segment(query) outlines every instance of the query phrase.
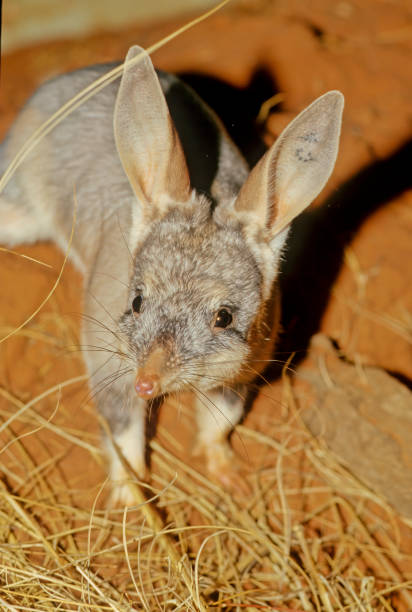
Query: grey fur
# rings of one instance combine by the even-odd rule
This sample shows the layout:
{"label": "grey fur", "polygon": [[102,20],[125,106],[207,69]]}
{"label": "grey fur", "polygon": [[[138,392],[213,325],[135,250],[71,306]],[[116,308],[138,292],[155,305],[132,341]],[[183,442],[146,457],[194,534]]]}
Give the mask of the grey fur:
{"label": "grey fur", "polygon": [[[319,99],[322,117],[313,104],[308,126],[300,114],[297,134],[291,125],[277,149],[273,146],[247,180],[247,165],[216,117],[196,95],[171,74],[159,73],[160,82],[183,146],[193,191],[186,196],[187,171],[179,153],[179,138],[174,136],[150,60],[146,56],[141,63],[125,70],[121,88],[115,81],[66,118],[30,155],[0,196],[0,241],[10,245],[50,238],[66,249],[72,225],[74,193],[79,206],[71,256],[84,274],[85,308],[83,339],[92,388],[101,389],[96,398],[99,411],[106,417],[126,457],[136,470],[142,472],[142,448],[131,449],[127,432],[141,433],[144,401],[136,396],[133,383],[154,356],[159,360],[151,368],[160,379],[158,394],[194,389],[200,409],[198,446],[204,448],[211,471],[225,470],[224,437],[241,417],[244,386],[261,368],[259,363],[270,356],[278,327],[277,265],[286,236],[287,226],[293,217],[294,197],[279,191],[276,183],[291,185],[288,176],[300,161],[312,160],[307,166],[316,166],[316,158],[324,146],[329,146],[331,161],[309,170],[312,190],[322,188],[333,167],[338,142],[342,99],[336,91]],[[55,79],[42,86],[29,101],[0,149],[0,166],[3,172],[15,151],[39,124],[81,89],[106,72],[111,65],[84,69]],[[227,330],[214,326],[215,315],[222,307],[229,310],[234,320]],[[152,164],[158,147],[163,152],[147,171],[139,167],[140,154]],[[170,183],[151,183],[151,176],[166,176],[174,163]],[[132,303],[137,294],[143,296],[140,313],[132,313]],[[112,477],[122,477],[122,472],[112,456]],[[182,195],[183,201],[174,201],[168,194],[169,188]],[[154,102],[160,116],[146,121]],[[272,193],[279,199],[277,217],[273,210]],[[127,58],[132,60],[141,50],[132,47]],[[126,489],[119,493],[123,501],[131,502]],[[112,120],[115,105],[115,141]]]}

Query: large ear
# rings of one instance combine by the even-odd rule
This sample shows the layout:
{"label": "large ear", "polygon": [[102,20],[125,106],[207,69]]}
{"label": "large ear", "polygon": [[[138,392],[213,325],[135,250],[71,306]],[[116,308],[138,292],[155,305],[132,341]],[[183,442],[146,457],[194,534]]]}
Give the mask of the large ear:
{"label": "large ear", "polygon": [[157,207],[161,206],[165,195],[170,199],[177,202],[186,202],[190,197],[190,180],[182,147],[173,123],[157,76],[149,56],[142,48],[133,45],[128,52],[114,110],[114,131],[117,148],[124,170],[137,197],[143,206],[150,203]]}
{"label": "large ear", "polygon": [[334,167],[338,149],[342,113],[344,101],[343,95],[337,91],[330,91],[317,99],[294,119],[281,134],[276,142],[266,153],[252,171],[242,188],[234,205],[236,212],[246,212],[270,240],[288,226],[292,220],[308,206],[324,187]]}

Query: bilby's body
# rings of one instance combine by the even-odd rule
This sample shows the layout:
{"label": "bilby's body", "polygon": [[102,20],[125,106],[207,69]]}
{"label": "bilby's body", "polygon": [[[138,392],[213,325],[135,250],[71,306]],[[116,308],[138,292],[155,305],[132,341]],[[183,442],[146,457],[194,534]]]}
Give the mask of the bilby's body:
{"label": "bilby's body", "polygon": [[[80,107],[41,142],[0,196],[0,241],[9,245],[50,238],[66,249],[72,226],[75,192],[78,208],[71,255],[85,276],[85,320],[83,331],[86,359],[93,387],[103,387],[97,395],[98,408],[109,422],[114,437],[130,464],[141,475],[144,471],[144,424],[147,401],[166,394],[190,390],[197,396],[198,435],[196,449],[205,453],[209,470],[226,483],[229,479],[227,434],[242,416],[246,383],[253,379],[272,353],[279,321],[276,276],[290,221],[316,197],[332,171],[337,152],[343,101],[340,93],[331,91],[317,100],[292,122],[249,175],[247,165],[212,112],[175,77],[161,73],[158,78],[147,55],[139,63],[126,67],[119,87],[115,82]],[[30,100],[2,146],[0,166],[3,171],[14,152],[34,128],[78,91],[102,73],[103,68],[90,68],[48,82]],[[116,454],[111,453],[112,480],[121,481],[125,475]],[[122,483],[118,489],[122,501],[132,502],[129,489]],[[132,60],[141,50],[133,46],[126,59]]]}

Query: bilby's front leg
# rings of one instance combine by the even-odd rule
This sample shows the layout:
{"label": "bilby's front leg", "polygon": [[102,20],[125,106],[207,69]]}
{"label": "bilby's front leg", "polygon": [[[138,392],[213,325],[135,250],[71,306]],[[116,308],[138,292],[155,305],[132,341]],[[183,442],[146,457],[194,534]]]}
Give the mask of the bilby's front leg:
{"label": "bilby's front leg", "polygon": [[[146,471],[145,456],[146,445],[145,432],[146,410],[147,402],[134,394],[125,398],[125,394],[120,394],[113,388],[104,394],[104,403],[99,401],[98,409],[106,419],[112,433],[113,439],[119,450],[139,478],[143,479]],[[131,484],[133,477],[125,468],[111,440],[106,437],[105,443],[109,464],[109,472],[112,485],[112,503],[119,503],[125,505],[132,505],[136,502]]]}
{"label": "bilby's front leg", "polygon": [[205,458],[208,471],[213,478],[217,480],[227,488],[243,492],[247,491],[247,486],[237,473],[233,463],[233,452],[229,444],[228,435],[238,423],[243,415],[245,402],[246,390],[244,386],[239,385],[235,389],[219,388],[196,396],[196,413],[198,429],[197,443],[194,450],[196,455],[202,454]]}

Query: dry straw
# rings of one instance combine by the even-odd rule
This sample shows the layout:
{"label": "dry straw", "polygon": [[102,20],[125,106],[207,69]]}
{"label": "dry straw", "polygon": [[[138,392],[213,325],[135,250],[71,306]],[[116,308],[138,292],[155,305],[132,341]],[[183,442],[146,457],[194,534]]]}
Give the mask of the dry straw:
{"label": "dry straw", "polygon": [[[136,507],[128,510],[106,509],[106,481],[95,483],[95,504],[69,502],[77,489],[58,470],[59,456],[51,456],[48,462],[39,462],[9,427],[7,431],[22,478],[11,472],[0,489],[1,534],[0,539],[1,602],[13,610],[203,610],[207,609],[228,610],[398,610],[411,608],[409,584],[395,565],[404,559],[398,549],[392,515],[332,459],[293,418],[270,422],[266,435],[241,426],[239,433],[246,444],[254,440],[256,454],[266,455],[265,466],[248,477],[251,493],[247,500],[232,498],[156,440],[152,443],[153,474],[151,488],[144,494],[136,481]],[[67,450],[73,443],[66,435],[67,424],[56,425],[54,434],[60,436],[62,448]],[[85,454],[98,455],[98,448],[84,449],[85,434],[79,431],[78,438]],[[273,440],[285,449],[280,463],[278,451],[273,449]],[[391,592],[401,593],[395,604],[391,603]],[[6,407],[0,413],[5,421],[11,409]],[[32,412],[30,426],[36,423],[36,414]]]}
{"label": "dry straw", "polygon": [[[400,552],[398,521],[389,509],[338,464],[330,453],[313,439],[300,420],[297,402],[285,366],[282,399],[274,399],[274,389],[265,389],[266,401],[273,401],[273,414],[262,427],[238,426],[237,433],[258,460],[247,479],[251,492],[247,499],[232,498],[178,455],[179,443],[160,426],[159,438],[151,443],[153,468],[150,488],[139,483],[126,463],[135,491],[136,507],[129,509],[107,508],[108,491],[101,469],[101,455],[97,436],[84,428],[75,429],[68,415],[80,410],[78,395],[68,394],[85,380],[77,354],[71,352],[64,357],[78,373],[65,381],[52,384],[34,397],[22,398],[15,390],[0,388],[0,429],[3,472],[0,484],[0,607],[5,610],[76,610],[89,611],[164,610],[201,611],[208,610],[381,611],[412,610],[411,584],[402,573],[401,564],[412,561]],[[39,306],[23,324],[6,332],[3,341],[26,341],[34,353],[47,346],[52,360],[71,334],[68,318],[57,314],[53,334],[47,319],[38,315],[49,308],[59,286],[68,252],[54,285]],[[65,116],[121,73],[122,65],[76,97],[53,117],[27,142],[0,181],[2,189],[27,154]],[[82,484],[82,477],[67,470],[74,450],[80,454],[80,465],[89,466],[92,484]],[[151,47],[149,53],[226,4],[228,0]],[[184,420],[190,418],[187,406],[169,406]],[[46,380],[38,366],[37,379]],[[88,415],[88,404],[82,404],[82,412]]]}

